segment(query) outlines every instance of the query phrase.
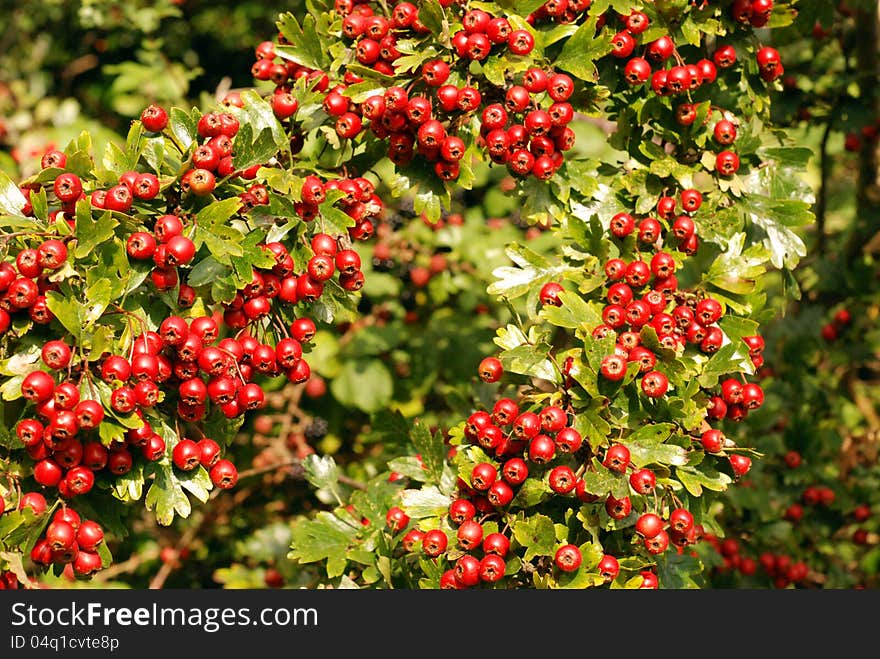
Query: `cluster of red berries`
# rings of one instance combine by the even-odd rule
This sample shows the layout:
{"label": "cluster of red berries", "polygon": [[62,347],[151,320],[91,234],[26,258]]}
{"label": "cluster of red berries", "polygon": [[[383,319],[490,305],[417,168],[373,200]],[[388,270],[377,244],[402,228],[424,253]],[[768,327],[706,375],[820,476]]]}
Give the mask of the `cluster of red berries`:
{"label": "cluster of red berries", "polygon": [[[37,370],[26,375],[21,384],[21,395],[35,406],[36,417],[26,417],[17,423],[16,432],[35,464],[33,477],[41,486],[58,488],[59,494],[66,498],[85,494],[94,487],[95,473],[104,469],[117,476],[127,474],[133,466],[132,448],[138,448],[148,461],[158,461],[166,455],[166,443],[162,436],[154,431],[143,412],[170,399],[170,384],[178,384],[177,414],[186,421],[197,421],[204,416],[206,398],[220,406],[224,414],[235,416],[262,403],[262,389],[255,383],[238,384],[242,369],[231,357],[232,340],[224,339],[218,347],[210,346],[217,331],[216,321],[209,317],[195,318],[190,326],[181,318],[173,316],[164,321],[159,332],[147,332],[134,340],[131,359],[111,353],[102,362],[96,376],[109,386],[109,413],[113,415],[136,415],[142,424],[127,430],[123,441],[114,441],[107,446],[98,436],[100,425],[108,412],[101,400],[81,399],[79,386],[71,377],[76,373],[91,380],[93,374],[82,371],[89,365],[71,363],[72,349],[62,340],[48,341],[42,349],[43,361],[51,371]],[[218,487],[231,487],[238,478],[232,462],[220,458],[221,449],[215,441],[205,438],[198,445],[200,462],[208,469],[212,480]],[[56,384],[55,377],[66,372],[68,377]],[[206,384],[200,375],[202,370],[210,376]],[[247,373],[251,366],[244,364]]]}
{"label": "cluster of red berries", "polygon": [[[560,497],[572,497],[583,503],[599,503],[603,498],[588,492],[578,464],[584,463],[579,454],[584,444],[582,436],[571,424],[568,412],[556,405],[547,405],[538,411],[522,410],[512,398],[499,398],[490,412],[477,410],[465,420],[463,431],[465,442],[479,446],[490,459],[473,465],[468,481],[459,479],[459,497],[450,506],[448,517],[450,528],[456,528],[456,548],[448,548],[449,537],[443,529],[424,532],[416,528],[409,530],[403,540],[404,549],[411,552],[420,551],[433,558],[445,554],[454,562],[443,578],[442,587],[461,588],[499,580],[505,573],[505,559],[511,539],[499,532],[486,533],[477,518],[507,508],[514,500],[518,489],[530,476],[545,479],[550,490]],[[680,550],[698,541],[702,532],[686,509],[679,506],[669,510],[666,520],[654,512],[644,512],[634,530],[650,555],[663,553],[671,543]],[[628,449],[623,443],[614,443],[603,452],[601,464],[615,473],[628,474],[633,493],[647,501],[655,491],[657,476],[647,468],[635,469]],[[558,546],[553,563],[562,572],[574,572],[581,566],[582,554],[576,544]],[[621,520],[634,510],[631,496],[616,498],[609,494],[604,497],[604,507],[610,518]],[[604,555],[597,568],[607,583],[617,577],[620,567],[614,556]],[[403,530],[410,519],[398,507],[389,512],[388,524],[396,531]]]}
{"label": "cluster of red berries", "polygon": [[0,336],[6,333],[17,316],[26,316],[37,325],[45,325],[51,322],[54,316],[47,304],[46,295],[48,291],[57,289],[58,284],[49,280],[49,275],[62,267],[67,260],[68,250],[64,241],[56,238],[50,238],[42,241],[36,248],[28,248],[20,251],[14,264],[5,261],[0,264]]}
{"label": "cluster of red berries", "polygon": [[711,420],[720,420],[725,418],[735,421],[742,421],[749,412],[760,407],[764,401],[764,393],[762,387],[756,383],[743,382],[735,378],[726,378],[720,382],[720,391],[711,395],[707,417]]}
{"label": "cluster of red berries", "polygon": [[[0,571],[0,590],[9,590],[18,589],[19,585],[18,577],[12,571]],[[2,131],[0,131],[0,137],[2,137]]]}
{"label": "cluster of red berries", "polygon": [[[563,153],[574,146],[575,133],[567,126],[575,114],[569,101],[575,86],[569,75],[533,68],[526,72],[521,85],[515,85],[503,94],[491,84],[482,90],[470,84],[453,84],[457,62],[464,69],[473,61],[482,61],[500,47],[517,56],[527,56],[534,47],[534,36],[526,29],[514,29],[505,17],[494,17],[481,9],[470,9],[461,14],[462,28],[452,35],[452,45],[459,62],[436,59],[423,63],[416,79],[406,85],[394,85],[357,103],[344,93],[348,86],[364,80],[349,70],[340,84],[332,84],[324,73],[277,61],[279,48],[271,41],[259,45],[253,73],[258,79],[275,81],[275,96],[290,95],[290,81],[307,75],[314,90],[325,94],[322,109],[335,120],[335,131],[342,139],[353,139],[367,130],[388,143],[388,158],[398,165],[407,165],[416,155],[432,163],[436,175],[444,181],[455,181],[460,175],[460,163],[466,152],[466,143],[456,131],[471,114],[481,112],[481,131],[478,144],[485,149],[494,163],[506,164],[512,174],[548,180],[562,164]],[[402,55],[395,47],[399,39],[419,36],[428,30],[419,22],[417,6],[402,1],[389,8],[388,16],[376,13],[369,2],[336,2],[336,10],[344,16],[341,29],[343,37],[351,40],[356,61],[389,76],[397,75],[392,64]]]}
{"label": "cluster of red berries", "polygon": [[41,537],[33,547],[30,556],[35,565],[46,566],[54,564],[71,564],[74,574],[85,576],[90,575],[102,568],[102,560],[97,550],[104,541],[104,531],[98,523],[83,518],[70,507],[64,506],[56,511]]}
{"label": "cluster of red berries", "polygon": [[[582,16],[583,12],[587,11],[592,3],[592,0],[546,0],[543,4],[526,17],[527,22],[532,25],[544,22],[572,23]],[[599,16],[597,27],[601,28],[605,24],[607,11]]]}
{"label": "cluster of red berries", "polygon": [[301,186],[301,200],[295,203],[295,209],[299,217],[309,223],[319,215],[319,206],[326,201],[328,195],[337,194],[340,209],[350,217],[355,224],[348,229],[348,235],[351,240],[366,240],[374,235],[376,223],[383,217],[384,203],[376,193],[375,186],[369,179],[362,177],[347,177],[325,180],[313,175],[308,175]]}
{"label": "cluster of red berries", "polygon": [[759,568],[770,578],[775,588],[781,589],[793,584],[796,585],[805,583],[809,577],[809,566],[803,561],[796,561],[786,554],[767,551],[760,554],[757,559],[743,553],[741,543],[734,537],[721,538],[707,533],[704,538],[722,558],[723,562],[713,570],[723,573],[734,570],[745,576],[753,576],[757,573]]}
{"label": "cluster of red berries", "polygon": [[731,16],[739,23],[756,28],[765,27],[768,23],[772,14],[774,5],[773,0],[734,0],[731,9]]}
{"label": "cluster of red berries", "polygon": [[844,330],[849,326],[852,321],[852,316],[848,309],[842,308],[835,312],[831,321],[827,322],[822,326],[820,331],[823,339],[829,342],[836,341]]}

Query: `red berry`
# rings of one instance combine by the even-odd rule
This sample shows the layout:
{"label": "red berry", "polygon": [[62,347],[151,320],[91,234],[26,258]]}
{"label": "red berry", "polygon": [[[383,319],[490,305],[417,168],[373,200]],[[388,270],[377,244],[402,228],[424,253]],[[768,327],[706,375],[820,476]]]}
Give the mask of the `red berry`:
{"label": "red berry", "polygon": [[559,569],[565,572],[572,572],[578,570],[582,562],[583,556],[578,546],[571,544],[567,544],[558,548],[554,556],[554,563]]}

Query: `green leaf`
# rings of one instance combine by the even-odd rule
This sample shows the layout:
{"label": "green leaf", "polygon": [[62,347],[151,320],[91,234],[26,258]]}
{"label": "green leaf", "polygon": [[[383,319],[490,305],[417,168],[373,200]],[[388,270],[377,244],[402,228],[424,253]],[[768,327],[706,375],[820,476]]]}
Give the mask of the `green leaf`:
{"label": "green leaf", "polygon": [[517,521],[513,526],[513,535],[517,542],[526,549],[523,560],[528,561],[537,556],[549,556],[554,553],[556,544],[555,530],[553,521],[544,514],[536,514],[525,519]]}
{"label": "green leaf", "polygon": [[400,492],[401,507],[412,519],[419,519],[441,516],[447,512],[453,497],[443,493],[437,486],[431,485],[420,489],[407,489]]}
{"label": "green leaf", "polygon": [[596,82],[599,78],[598,70],[595,64],[595,60],[611,52],[611,36],[607,29],[596,36],[598,16],[591,16],[566,42],[560,54],[554,63],[556,68],[564,70],[587,82]]}
{"label": "green leaf", "polygon": [[548,483],[545,479],[539,478],[528,478],[520,487],[510,505],[513,507],[524,508],[530,508],[555,496]]}
{"label": "green leaf", "polygon": [[212,256],[208,256],[194,265],[187,278],[187,282],[190,286],[199,287],[217,280],[229,274],[230,269],[229,266],[220,263]]}
{"label": "green leaf", "polygon": [[704,282],[709,283],[721,289],[735,294],[744,295],[750,293],[755,289],[757,281],[766,269],[764,264],[768,261],[769,255],[763,245],[753,245],[744,252],[743,248],[745,244],[746,234],[741,232],[736,234],[728,241],[727,250],[717,257],[703,277]]}
{"label": "green leaf", "polygon": [[186,150],[198,139],[198,133],[197,126],[198,120],[180,108],[174,107],[170,109],[169,118],[169,122],[168,126],[171,133],[183,149]]}
{"label": "green leaf", "polygon": [[644,425],[621,442],[630,450],[632,463],[638,468],[651,464],[664,465],[684,465],[687,461],[687,452],[683,447],[664,443],[672,433],[675,425],[667,423]]}
{"label": "green leaf", "polygon": [[175,472],[181,487],[189,492],[203,503],[207,502],[211,491],[214,487],[207,469],[200,465],[196,469],[186,472]]}
{"label": "green leaf", "polygon": [[570,291],[563,291],[558,295],[562,306],[546,305],[542,307],[540,315],[552,324],[561,327],[573,329],[582,328],[589,332],[603,322],[600,309],[595,303],[588,303],[577,293]]}
{"label": "green leaf", "polygon": [[542,284],[561,277],[566,273],[573,272],[579,269],[562,264],[554,266],[543,256],[531,249],[514,242],[505,250],[508,258],[515,263],[517,267],[502,266],[493,270],[493,276],[497,280],[488,287],[487,292],[491,295],[497,295],[512,299],[526,294],[533,290],[536,297]]}
{"label": "green leaf", "polygon": [[169,461],[165,460],[153,464],[153,471],[156,478],[146,494],[145,501],[146,510],[154,511],[157,522],[163,526],[169,526],[174,519],[175,514],[185,518],[189,516],[192,510],[190,501],[173,471]]}
{"label": "green leaf", "polygon": [[57,319],[74,338],[79,339],[84,322],[85,310],[71,294],[63,294],[58,291],[48,291],[46,294],[47,306]]}
{"label": "green leaf", "polygon": [[729,485],[733,482],[732,478],[728,475],[715,469],[704,462],[696,466],[680,466],[675,469],[675,476],[693,496],[698,497],[702,495],[702,490],[704,487],[711,490],[720,492],[726,490]]}
{"label": "green leaf", "polygon": [[336,500],[341,503],[342,499],[339,490],[339,475],[338,468],[334,459],[330,456],[320,456],[316,454],[310,454],[303,462],[303,466],[306,478],[317,490],[325,490],[331,493]]}
{"label": "green leaf", "polygon": [[277,28],[290,44],[276,46],[276,53],[283,58],[312,69],[325,70],[330,63],[327,51],[317,32],[315,17],[308,13],[304,18],[301,26],[294,14],[289,11],[280,16],[277,22]]}
{"label": "green leaf", "polygon": [[391,402],[394,386],[393,379],[387,368],[382,362],[371,359],[352,359],[344,363],[339,373],[331,383],[331,391],[334,397],[343,405],[349,405],[368,413],[376,412],[385,407]]}
{"label": "green leaf", "polygon": [[80,200],[76,206],[76,221],[75,236],[77,240],[74,255],[77,259],[81,259],[94,252],[97,246],[114,237],[114,230],[120,224],[114,219],[111,211],[102,212],[96,221],[92,218],[91,207],[88,200]]}
{"label": "green leaf", "polygon": [[735,343],[731,342],[724,345],[713,355],[705,365],[699,377],[700,385],[708,390],[717,384],[719,378],[729,373],[746,373],[750,374],[754,372],[754,367],[745,344],[740,341]]}
{"label": "green leaf", "polygon": [[413,444],[421,459],[430,482],[439,483],[444,467],[447,448],[443,441],[442,435],[438,432],[431,434],[430,429],[421,420],[417,420],[414,425],[411,434]]}
{"label": "green leaf", "polygon": [[341,576],[347,563],[346,552],[360,531],[360,529],[348,524],[329,512],[319,511],[314,519],[300,519],[292,527],[292,535],[291,550],[288,554],[288,558],[303,563],[326,561],[327,577]]}
{"label": "green leaf", "polygon": [[[4,172],[0,170],[0,213],[15,216],[21,218],[26,218],[21,211],[27,201],[17,184]],[[30,219],[26,221],[33,222]]]}

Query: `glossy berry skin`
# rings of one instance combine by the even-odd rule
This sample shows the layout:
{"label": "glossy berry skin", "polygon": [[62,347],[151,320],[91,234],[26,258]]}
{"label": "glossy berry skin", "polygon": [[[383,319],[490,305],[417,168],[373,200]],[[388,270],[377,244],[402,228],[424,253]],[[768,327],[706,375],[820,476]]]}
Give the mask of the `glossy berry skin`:
{"label": "glossy berry skin", "polygon": [[750,470],[752,462],[749,457],[741,454],[732,454],[729,458],[730,464],[736,477],[740,477],[746,474]]}
{"label": "glossy berry skin", "polygon": [[493,583],[498,581],[504,577],[506,568],[506,564],[503,558],[496,554],[487,554],[480,560],[479,571],[479,576],[481,581],[489,583]]}
{"label": "glossy berry skin", "polygon": [[642,391],[648,396],[652,398],[656,398],[664,396],[668,389],[668,380],[665,374],[659,371],[650,371],[643,376],[641,383]]}
{"label": "glossy berry skin", "polygon": [[554,556],[554,563],[562,572],[572,572],[577,571],[580,567],[583,559],[581,551],[576,545],[571,544],[567,544],[558,548]]}
{"label": "glossy berry skin", "polygon": [[548,476],[549,487],[556,493],[563,495],[570,493],[575,489],[576,481],[575,475],[571,467],[564,465],[559,465],[551,470]]}
{"label": "glossy berry skin", "polygon": [[615,557],[608,554],[605,554],[600,560],[597,569],[600,575],[605,579],[606,583],[613,581],[619,573],[620,569],[619,562]]}
{"label": "glossy berry skin", "polygon": [[86,520],[81,523],[76,535],[76,541],[80,550],[87,551],[95,551],[99,545],[104,541],[104,533],[102,527],[96,522],[90,520]]}
{"label": "glossy berry skin", "polygon": [[474,518],[476,511],[474,506],[469,500],[460,498],[453,501],[450,505],[448,513],[450,520],[455,524],[461,524]]}
{"label": "glossy berry skin", "polygon": [[495,466],[487,462],[483,462],[475,465],[471,473],[471,486],[478,491],[486,491],[497,480],[497,470]]}
{"label": "glossy berry skin", "polygon": [[480,363],[478,369],[478,373],[481,380],[488,383],[498,382],[502,377],[504,370],[502,363],[498,358],[492,357],[485,357]]}
{"label": "glossy berry skin", "polygon": [[619,381],[626,375],[627,365],[626,359],[622,356],[617,354],[613,354],[607,356],[602,359],[600,367],[600,372],[603,377],[612,381]]}
{"label": "glossy berry skin", "polygon": [[629,482],[634,491],[639,494],[646,495],[653,491],[656,486],[656,477],[654,473],[648,469],[643,468],[632,472],[629,478]]}
{"label": "glossy berry skin", "polygon": [[676,508],[670,512],[668,521],[671,528],[674,532],[683,534],[686,533],[692,529],[694,525],[694,519],[692,514],[687,510],[683,508]]}
{"label": "glossy berry skin", "polygon": [[522,484],[528,476],[529,472],[527,464],[522,458],[515,457],[507,460],[502,467],[501,473],[504,481],[514,486]]}
{"label": "glossy berry skin", "polygon": [[559,282],[547,282],[540,290],[539,298],[542,304],[554,306],[561,306],[562,302],[559,298],[559,294],[565,290]]}
{"label": "glossy berry skin", "polygon": [[472,587],[478,584],[480,580],[480,561],[475,557],[466,553],[456,561],[454,567],[456,579],[463,587]]}
{"label": "glossy berry skin", "polygon": [[510,545],[510,541],[503,533],[495,532],[487,535],[483,538],[482,547],[484,554],[494,554],[503,558],[508,553]]}
{"label": "glossy berry skin", "polygon": [[409,524],[410,518],[399,506],[392,506],[386,514],[386,524],[393,533],[397,533],[403,530]]}
{"label": "glossy berry skin", "polygon": [[167,110],[156,104],[151,104],[144,109],[140,115],[140,119],[145,129],[151,132],[158,133],[165,129],[169,120]]}
{"label": "glossy berry skin", "polygon": [[477,522],[473,520],[467,520],[460,525],[457,532],[457,538],[458,546],[466,551],[471,551],[479,547],[483,540],[484,534],[482,526]]}
{"label": "glossy berry skin", "polygon": [[181,439],[175,446],[172,452],[172,461],[177,468],[186,471],[190,471],[196,468],[200,463],[201,454],[198,446],[195,441],[188,439]]}
{"label": "glossy berry skin", "polygon": [[615,444],[608,448],[602,465],[613,471],[623,474],[626,472],[630,462],[630,452],[628,448],[621,444]]}
{"label": "glossy berry skin", "polygon": [[426,532],[422,541],[422,548],[425,554],[432,558],[437,557],[446,551],[448,543],[448,539],[446,535],[442,530],[437,529],[433,529]]}
{"label": "glossy berry skin", "polygon": [[652,538],[659,534],[664,529],[664,522],[662,518],[653,513],[643,513],[638,519],[635,526],[636,532],[644,538]]}
{"label": "glossy berry skin", "polygon": [[226,459],[221,459],[216,462],[209,472],[212,483],[217,487],[221,489],[230,489],[235,486],[238,480],[238,473],[237,469],[233,463]]}
{"label": "glossy berry skin", "polygon": [[705,451],[709,453],[719,453],[723,449],[724,443],[724,435],[719,429],[709,429],[704,432],[701,437],[701,443]]}

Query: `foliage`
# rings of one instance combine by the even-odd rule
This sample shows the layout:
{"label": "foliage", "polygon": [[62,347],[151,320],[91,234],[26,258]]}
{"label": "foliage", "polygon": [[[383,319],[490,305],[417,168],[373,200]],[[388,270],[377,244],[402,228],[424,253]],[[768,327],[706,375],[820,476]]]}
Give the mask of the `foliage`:
{"label": "foliage", "polygon": [[[160,330],[167,317],[214,318],[223,337],[254,335],[276,349],[297,318],[313,317],[318,331],[305,347],[308,374],[256,369],[247,357],[229,375],[259,384],[265,404],[246,415],[212,400],[199,415],[178,405],[180,378],[172,374],[156,404],[142,409],[165,451],[139,455],[124,475],[98,471],[94,491],[73,497],[33,481],[36,457],[7,432],[8,509],[29,489],[53,495],[43,516],[9,511],[2,517],[6,570],[58,584],[29,552],[48,535],[47,520],[65,505],[105,525],[103,571],[79,576],[81,585],[393,588],[577,588],[844,587],[871,585],[876,566],[870,513],[876,390],[874,213],[837,189],[837,154],[850,153],[863,181],[873,156],[866,86],[852,63],[865,54],[853,32],[866,6],[833,10],[787,2],[712,3],[595,1],[582,3],[489,3],[309,4],[277,15],[277,32],[256,40],[253,91],[237,90],[192,110],[169,107],[169,127],[154,133],[135,120],[126,139],[71,137],[64,167],[36,168],[28,179],[6,179],[2,196],[8,261],[55,235],[69,246],[68,260],[47,282],[48,324],[15,312],[3,342],[4,427],[34,416],[32,401],[21,401],[23,375],[48,368],[39,350],[52,337],[73,345],[86,395],[102,398],[108,417],[94,433],[104,444],[139,443],[137,415],[115,412],[97,367],[111,354],[132,355],[138,333]],[[321,254],[311,238],[326,231],[359,257],[358,277],[334,275],[317,298],[273,301],[268,314],[241,318],[253,275],[281,266],[260,245],[282,241],[295,273],[308,282]],[[196,251],[169,287],[152,263],[131,258],[124,242],[133,231],[155,232],[159,216],[178,214]],[[188,92],[186,81],[141,102],[135,80],[168,53],[168,38],[143,44],[138,62],[112,65],[114,111],[133,115],[153,99],[168,107]],[[235,497],[223,496],[205,466],[184,472],[172,457],[179,440],[203,435],[216,439],[242,470]],[[235,116],[232,163],[207,195],[193,194],[188,172],[211,136],[204,117]],[[156,173],[161,193],[124,211],[100,209],[87,193],[119,184],[130,170]],[[52,186],[63,170],[84,180],[86,199],[64,207]],[[181,283],[193,287],[193,307],[180,307]],[[115,571],[109,550],[135,559]],[[817,36],[816,22],[833,26],[834,40]],[[485,114],[495,104],[506,108],[507,122]],[[174,32],[159,18],[144,33]],[[479,12],[507,19],[488,28]],[[496,31],[486,43],[464,35]],[[737,17],[754,3],[751,25]],[[498,37],[506,28],[523,41]],[[180,362],[167,343],[161,354]],[[541,71],[556,83],[541,88]],[[810,130],[820,117],[827,132]]]}

